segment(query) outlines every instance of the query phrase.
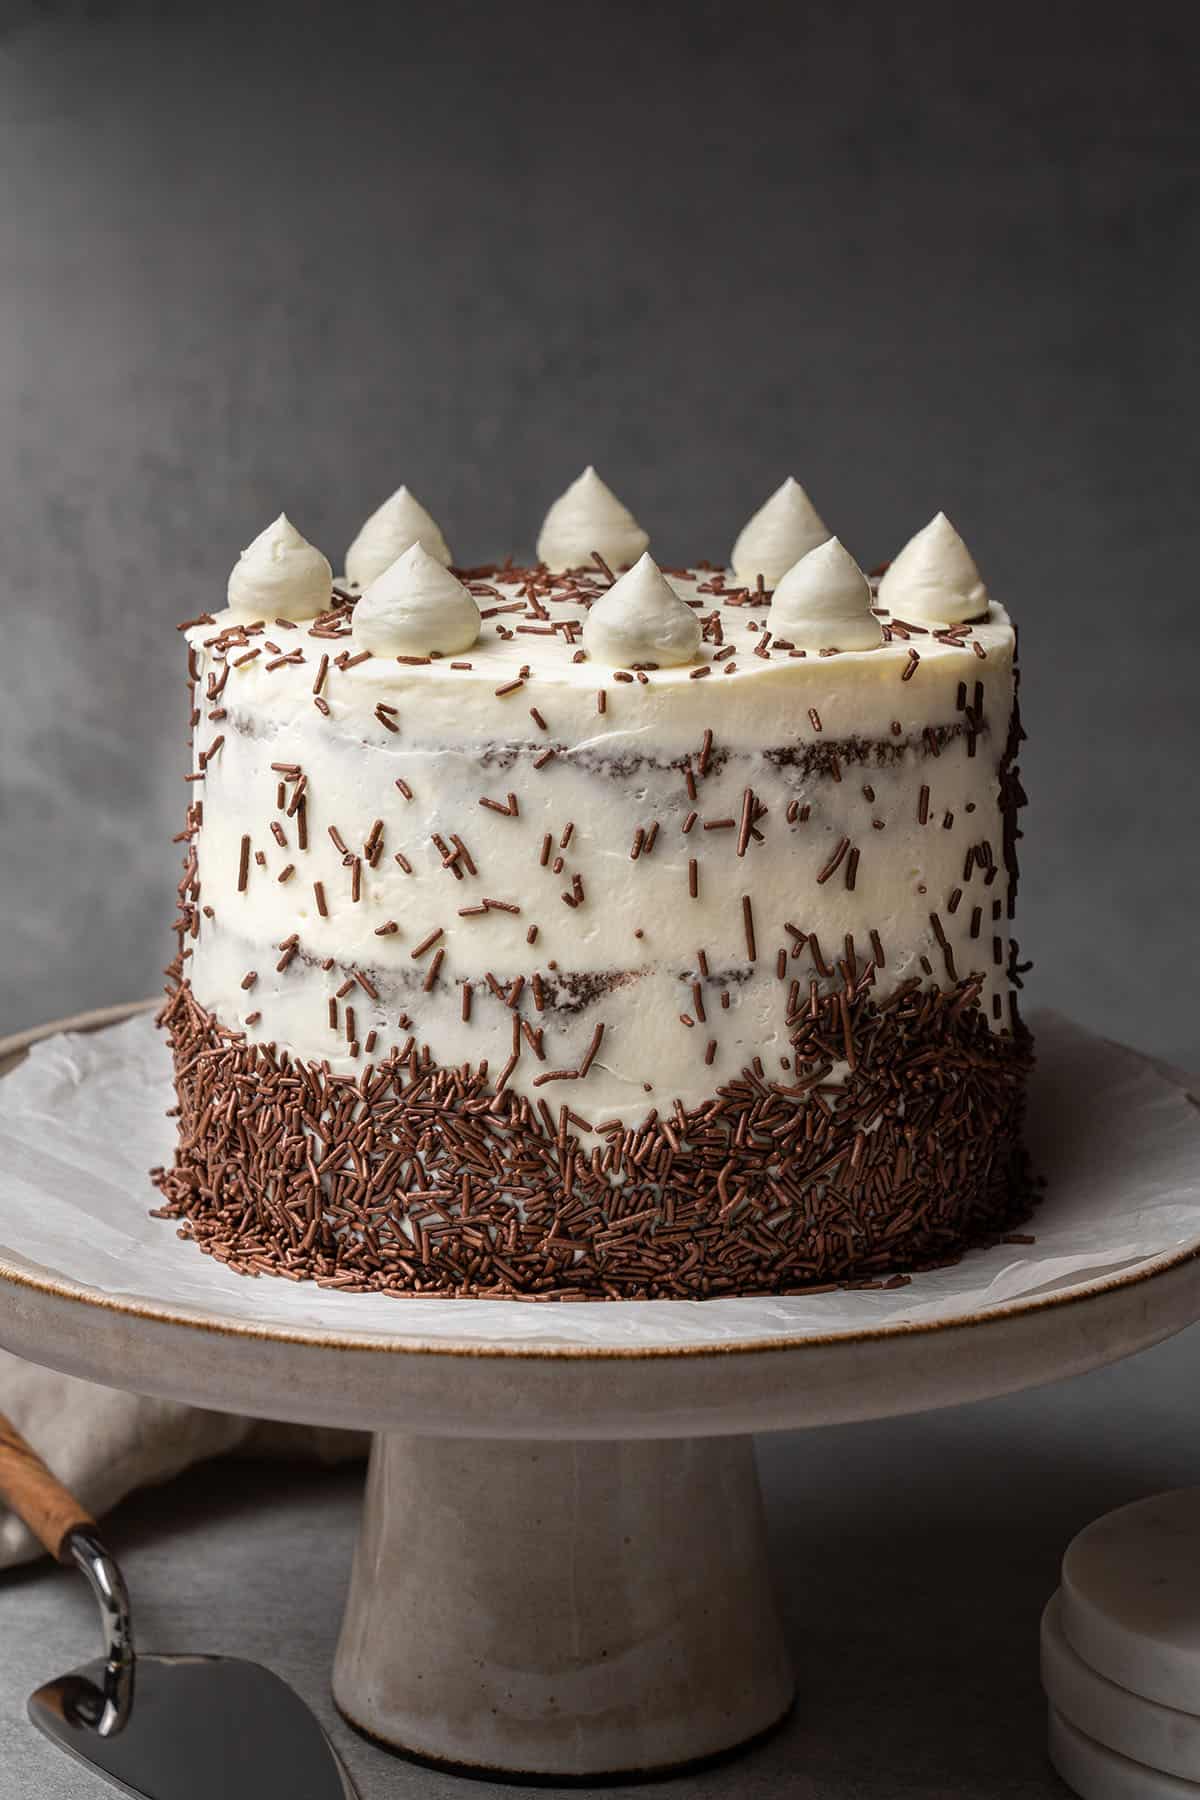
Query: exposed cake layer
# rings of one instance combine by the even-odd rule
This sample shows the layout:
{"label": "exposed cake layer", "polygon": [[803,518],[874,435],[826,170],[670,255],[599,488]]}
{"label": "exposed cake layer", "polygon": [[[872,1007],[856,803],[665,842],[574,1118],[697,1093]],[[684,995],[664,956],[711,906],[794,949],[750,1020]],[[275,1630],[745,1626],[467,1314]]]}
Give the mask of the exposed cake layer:
{"label": "exposed cake layer", "polygon": [[466,1064],[511,1094],[638,1126],[651,1110],[697,1106],[759,1058],[768,1083],[795,1078],[789,1019],[814,980],[827,993],[845,959],[881,1000],[911,978],[932,992],[975,974],[986,1026],[1008,1033],[1015,947],[1009,933],[1016,807],[1013,630],[994,602],[983,620],[941,632],[884,618],[886,643],[871,651],[802,655],[766,630],[766,599],[703,570],[670,581],[703,623],[700,659],[682,668],[613,671],[582,660],[580,628],[607,579],[505,569],[468,582],[484,616],[483,636],[462,658],[364,657],[351,640],[348,605],[311,624],[248,626],[227,615],[188,630],[198,709],[189,862],[183,886],[188,976],[197,997],[222,1024],[346,1076],[415,1042],[443,1069]]}
{"label": "exposed cake layer", "polygon": [[547,1298],[707,1297],[726,1293],[787,1291],[942,1262],[1024,1220],[1033,1197],[1019,1145],[1029,1045],[1024,1030],[1002,1035],[988,1027],[973,980],[938,991],[913,979],[882,1001],[875,996],[869,969],[843,969],[824,995],[812,991],[787,1018],[793,1079],[777,1083],[759,1063],[689,1106],[678,1104],[629,1131],[618,1119],[587,1124],[561,1098],[500,1092],[478,1066],[445,1067],[415,1048],[346,1076],[245,1039],[223,1027],[183,983],[165,1007],[180,1102],[180,1143],[173,1170],[156,1173],[169,1215],[208,1253],[238,1269],[358,1290]]}

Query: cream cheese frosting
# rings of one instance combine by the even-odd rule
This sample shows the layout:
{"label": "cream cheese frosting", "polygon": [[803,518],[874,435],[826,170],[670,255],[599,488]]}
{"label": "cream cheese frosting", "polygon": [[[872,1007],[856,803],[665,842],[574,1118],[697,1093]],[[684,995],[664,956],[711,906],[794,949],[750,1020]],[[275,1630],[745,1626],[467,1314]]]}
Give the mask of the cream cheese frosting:
{"label": "cream cheese frosting", "polygon": [[591,564],[593,553],[599,553],[615,571],[633,566],[647,549],[651,539],[590,465],[548,509],[537,542],[538,559],[551,569],[562,570]]}
{"label": "cream cheese frosting", "polygon": [[698,619],[664,577],[647,551],[589,610],[582,634],[584,648],[593,662],[628,668],[640,665],[671,667],[693,662],[700,645],[702,633]]}
{"label": "cream cheese frosting", "polygon": [[430,556],[443,566],[449,567],[453,559],[439,526],[407,487],[402,485],[367,518],[346,553],[345,568],[347,580],[361,587],[366,587],[385,571],[414,543],[419,543]]}
{"label": "cream cheese frosting", "polygon": [[258,620],[286,619],[297,621],[317,616],[331,604],[332,570],[327,558],[300,534],[283,513],[245,548],[230,575],[228,585],[228,605],[239,617]]}
{"label": "cream cheese frosting", "polygon": [[878,588],[879,603],[901,619],[928,621],[948,625],[980,617],[988,608],[988,593],[976,565],[958,531],[941,511],[902,548],[885,573]]}
{"label": "cream cheese frosting", "polygon": [[766,587],[771,589],[792,566],[831,535],[802,486],[789,476],[747,523],[736,540],[731,556],[732,568],[738,581],[751,586],[760,574]]}
{"label": "cream cheese frosting", "polygon": [[777,639],[787,640],[794,647],[809,649],[834,648],[845,651],[873,650],[883,642],[883,629],[872,611],[872,596],[868,578],[835,536],[806,554],[786,572],[775,587],[767,625]]}
{"label": "cream cheese frosting", "polygon": [[965,635],[890,636],[879,648],[828,655],[774,644],[765,605],[730,594],[712,571],[660,575],[649,562],[637,586],[656,574],[701,632],[693,661],[633,676],[585,654],[580,634],[616,591],[600,578],[502,569],[474,583],[480,634],[461,660],[401,661],[381,650],[362,660],[365,596],[287,642],[301,660],[251,653],[270,633],[230,612],[188,630],[202,712],[194,764],[203,811],[193,841],[205,904],[186,964],[197,998],[230,1027],[351,1076],[416,1037],[444,1067],[486,1059],[497,1074],[512,1057],[514,1016],[527,1024],[507,1087],[537,1103],[546,1073],[581,1066],[600,1024],[604,1039],[585,1076],[556,1094],[588,1117],[638,1123],[652,1107],[697,1104],[757,1058],[781,1080],[788,1044],[786,995],[794,978],[806,994],[811,960],[841,956],[849,933],[862,960],[882,946],[881,994],[910,977],[932,984],[979,972],[986,1017],[1002,1030],[1011,989],[999,781],[1013,696],[1013,630],[996,603]]}
{"label": "cream cheese frosting", "polygon": [[448,655],[464,651],[476,643],[482,625],[478,606],[469,591],[419,542],[415,542],[366,588],[354,610],[352,633],[357,648],[376,654],[428,656],[432,653]]}

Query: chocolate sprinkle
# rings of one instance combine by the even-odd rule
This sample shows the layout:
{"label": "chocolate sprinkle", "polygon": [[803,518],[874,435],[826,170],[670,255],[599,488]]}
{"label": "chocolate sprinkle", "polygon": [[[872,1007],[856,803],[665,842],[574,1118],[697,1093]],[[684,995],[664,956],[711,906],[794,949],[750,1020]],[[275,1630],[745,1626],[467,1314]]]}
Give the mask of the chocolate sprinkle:
{"label": "chocolate sprinkle", "polygon": [[832,876],[850,848],[850,841],[849,837],[843,837],[839,842],[834,852],[822,869],[818,873],[816,879],[818,884],[822,884]]}
{"label": "chocolate sprinkle", "polygon": [[745,939],[748,959],[753,963],[757,960],[757,956],[752,901],[751,896],[743,895],[741,904]]}

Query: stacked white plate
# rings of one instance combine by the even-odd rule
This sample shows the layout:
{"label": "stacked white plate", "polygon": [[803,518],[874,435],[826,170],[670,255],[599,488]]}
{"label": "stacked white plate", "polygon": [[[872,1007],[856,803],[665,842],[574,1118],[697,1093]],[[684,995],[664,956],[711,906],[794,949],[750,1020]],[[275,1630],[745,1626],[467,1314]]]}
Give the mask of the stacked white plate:
{"label": "stacked white plate", "polygon": [[1063,1559],[1061,1587],[1048,1604],[1041,1625],[1042,1678],[1049,1705],[1049,1753],[1061,1777],[1086,1800],[1200,1800],[1200,1488],[1162,1494],[1112,1512],[1086,1528],[1072,1542]]}

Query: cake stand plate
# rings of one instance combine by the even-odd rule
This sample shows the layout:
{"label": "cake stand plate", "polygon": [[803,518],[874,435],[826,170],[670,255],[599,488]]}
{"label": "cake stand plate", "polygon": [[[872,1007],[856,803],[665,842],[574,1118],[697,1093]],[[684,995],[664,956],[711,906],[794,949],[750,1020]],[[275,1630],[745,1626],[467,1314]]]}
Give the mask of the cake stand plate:
{"label": "cake stand plate", "polygon": [[[604,1344],[557,1336],[542,1307],[527,1340],[475,1330],[470,1302],[455,1336],[422,1334],[420,1301],[396,1301],[396,1331],[354,1331],[346,1295],[316,1324],[311,1289],[295,1323],[255,1319],[214,1292],[211,1305],[196,1306],[197,1250],[178,1244],[178,1288],[165,1276],[154,1294],[97,1287],[86,1246],[51,1270],[6,1249],[0,1256],[0,1343],[33,1360],[110,1386],[274,1419],[370,1428],[375,1434],[362,1523],[332,1680],[336,1703],[351,1724],[389,1747],[466,1770],[569,1780],[656,1773],[720,1754],[769,1730],[790,1708],[794,1681],[775,1610],[752,1433],[890,1416],[984,1398],[1080,1373],[1159,1342],[1200,1317],[1200,1207],[1192,1231],[1128,1267],[955,1316],[879,1323],[864,1292],[862,1328],[749,1335],[720,1301],[699,1309],[713,1327],[687,1343]],[[140,1010],[124,1006],[0,1043],[0,1075],[50,1031],[97,1029]],[[8,1208],[0,1238],[21,1245],[31,1234]]]}

